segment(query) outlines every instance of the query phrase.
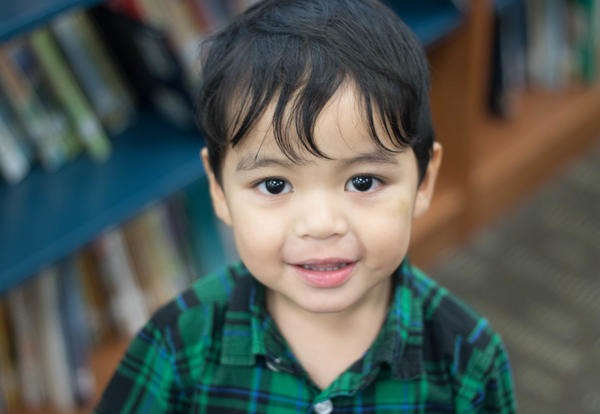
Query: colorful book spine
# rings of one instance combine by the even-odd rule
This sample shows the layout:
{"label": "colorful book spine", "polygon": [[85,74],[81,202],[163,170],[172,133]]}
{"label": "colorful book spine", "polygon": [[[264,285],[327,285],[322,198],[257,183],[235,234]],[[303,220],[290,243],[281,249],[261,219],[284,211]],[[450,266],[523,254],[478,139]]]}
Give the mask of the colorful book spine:
{"label": "colorful book spine", "polygon": [[49,79],[55,93],[62,105],[74,124],[83,144],[92,158],[97,161],[103,161],[109,157],[111,150],[111,144],[86,97],[78,85],[68,66],[62,57],[58,48],[48,28],[41,28],[31,33],[30,42],[38,59]]}
{"label": "colorful book spine", "polygon": [[131,95],[113,62],[87,15],[83,12],[76,12],[66,14],[55,21],[51,26],[58,41],[90,102],[103,125],[113,134],[120,132],[129,124],[134,114],[134,104]]}
{"label": "colorful book spine", "polygon": [[15,66],[7,54],[5,49],[0,47],[0,88],[5,92],[5,96],[7,100],[13,108],[23,127],[35,146],[37,155],[43,166],[49,170],[56,170],[64,161],[64,156],[61,150],[60,145],[55,137],[50,135],[46,126],[48,123],[48,117],[43,108],[36,95],[23,75]]}
{"label": "colorful book spine", "polygon": [[0,172],[6,181],[10,184],[15,184],[21,181],[27,174],[30,168],[30,161],[26,151],[18,142],[24,139],[23,136],[19,136],[19,131],[15,125],[4,97],[0,94]]}
{"label": "colorful book spine", "polygon": [[81,144],[72,125],[66,116],[61,106],[53,92],[49,83],[30,47],[25,42],[19,42],[10,45],[7,50],[7,54],[15,69],[21,76],[30,93],[31,101],[27,103],[32,106],[22,107],[21,116],[25,125],[31,125],[33,137],[39,140],[39,145],[52,148],[51,161],[45,166],[54,171],[66,162],[73,159],[79,155],[82,149]]}

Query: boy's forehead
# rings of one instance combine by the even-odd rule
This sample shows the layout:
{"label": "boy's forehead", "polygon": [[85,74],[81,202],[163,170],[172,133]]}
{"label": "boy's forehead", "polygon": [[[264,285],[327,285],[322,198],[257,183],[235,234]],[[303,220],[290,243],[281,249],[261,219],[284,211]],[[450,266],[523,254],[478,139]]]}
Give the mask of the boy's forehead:
{"label": "boy's forehead", "polygon": [[[324,154],[333,159],[353,158],[359,156],[376,156],[383,160],[393,157],[393,153],[382,148],[375,143],[371,136],[367,115],[353,86],[342,85],[319,114],[314,124],[313,137],[317,148]],[[245,137],[233,148],[229,147],[228,152],[236,153],[245,160],[267,158],[288,158],[276,141],[273,125],[276,98],[259,118]],[[284,116],[284,127],[285,139],[298,157],[293,163],[300,164],[314,162],[317,157],[305,148],[298,134],[298,130],[303,125],[295,125],[299,120]],[[386,147],[392,148],[395,146],[379,120],[375,117],[375,126],[378,137]]]}

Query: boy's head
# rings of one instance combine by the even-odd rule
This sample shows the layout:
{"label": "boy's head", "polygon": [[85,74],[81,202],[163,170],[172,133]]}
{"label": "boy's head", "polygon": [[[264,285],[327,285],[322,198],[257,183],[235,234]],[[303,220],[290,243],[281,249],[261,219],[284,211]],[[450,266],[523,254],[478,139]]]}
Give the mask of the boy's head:
{"label": "boy's head", "polygon": [[233,228],[238,250],[248,269],[280,299],[309,311],[326,312],[345,310],[367,299],[379,300],[390,275],[403,259],[407,251],[412,218],[423,213],[429,205],[441,156],[441,148],[435,143],[428,102],[429,80],[426,56],[412,33],[392,12],[375,0],[268,0],[257,3],[209,41],[204,63],[198,105],[200,124],[208,143],[203,155],[216,214]]}

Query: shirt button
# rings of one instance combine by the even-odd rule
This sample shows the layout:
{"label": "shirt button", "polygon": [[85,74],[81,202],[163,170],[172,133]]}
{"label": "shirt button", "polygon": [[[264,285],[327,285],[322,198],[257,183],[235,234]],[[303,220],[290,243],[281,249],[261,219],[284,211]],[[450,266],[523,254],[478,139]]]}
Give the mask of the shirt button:
{"label": "shirt button", "polygon": [[273,364],[269,361],[266,361],[266,367],[275,372],[279,372],[279,369]]}
{"label": "shirt button", "polygon": [[318,414],[328,414],[332,412],[333,410],[333,405],[331,401],[332,400],[325,400],[314,405],[314,411]]}

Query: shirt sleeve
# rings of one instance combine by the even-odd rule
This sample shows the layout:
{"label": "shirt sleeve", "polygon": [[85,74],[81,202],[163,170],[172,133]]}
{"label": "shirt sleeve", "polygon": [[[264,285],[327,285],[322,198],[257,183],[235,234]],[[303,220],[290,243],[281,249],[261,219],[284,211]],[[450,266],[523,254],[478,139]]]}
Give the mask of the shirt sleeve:
{"label": "shirt sleeve", "polygon": [[180,393],[176,392],[178,377],[175,365],[174,353],[168,345],[168,338],[150,321],[138,334],[133,340],[110,381],[103,393],[99,403],[94,410],[95,414],[164,413],[179,412]]}
{"label": "shirt sleeve", "polygon": [[494,349],[493,356],[483,383],[483,388],[484,398],[477,412],[481,414],[493,413],[498,414],[511,414],[516,413],[516,404],[511,366],[504,346],[499,336],[496,334],[492,337],[493,349]]}

